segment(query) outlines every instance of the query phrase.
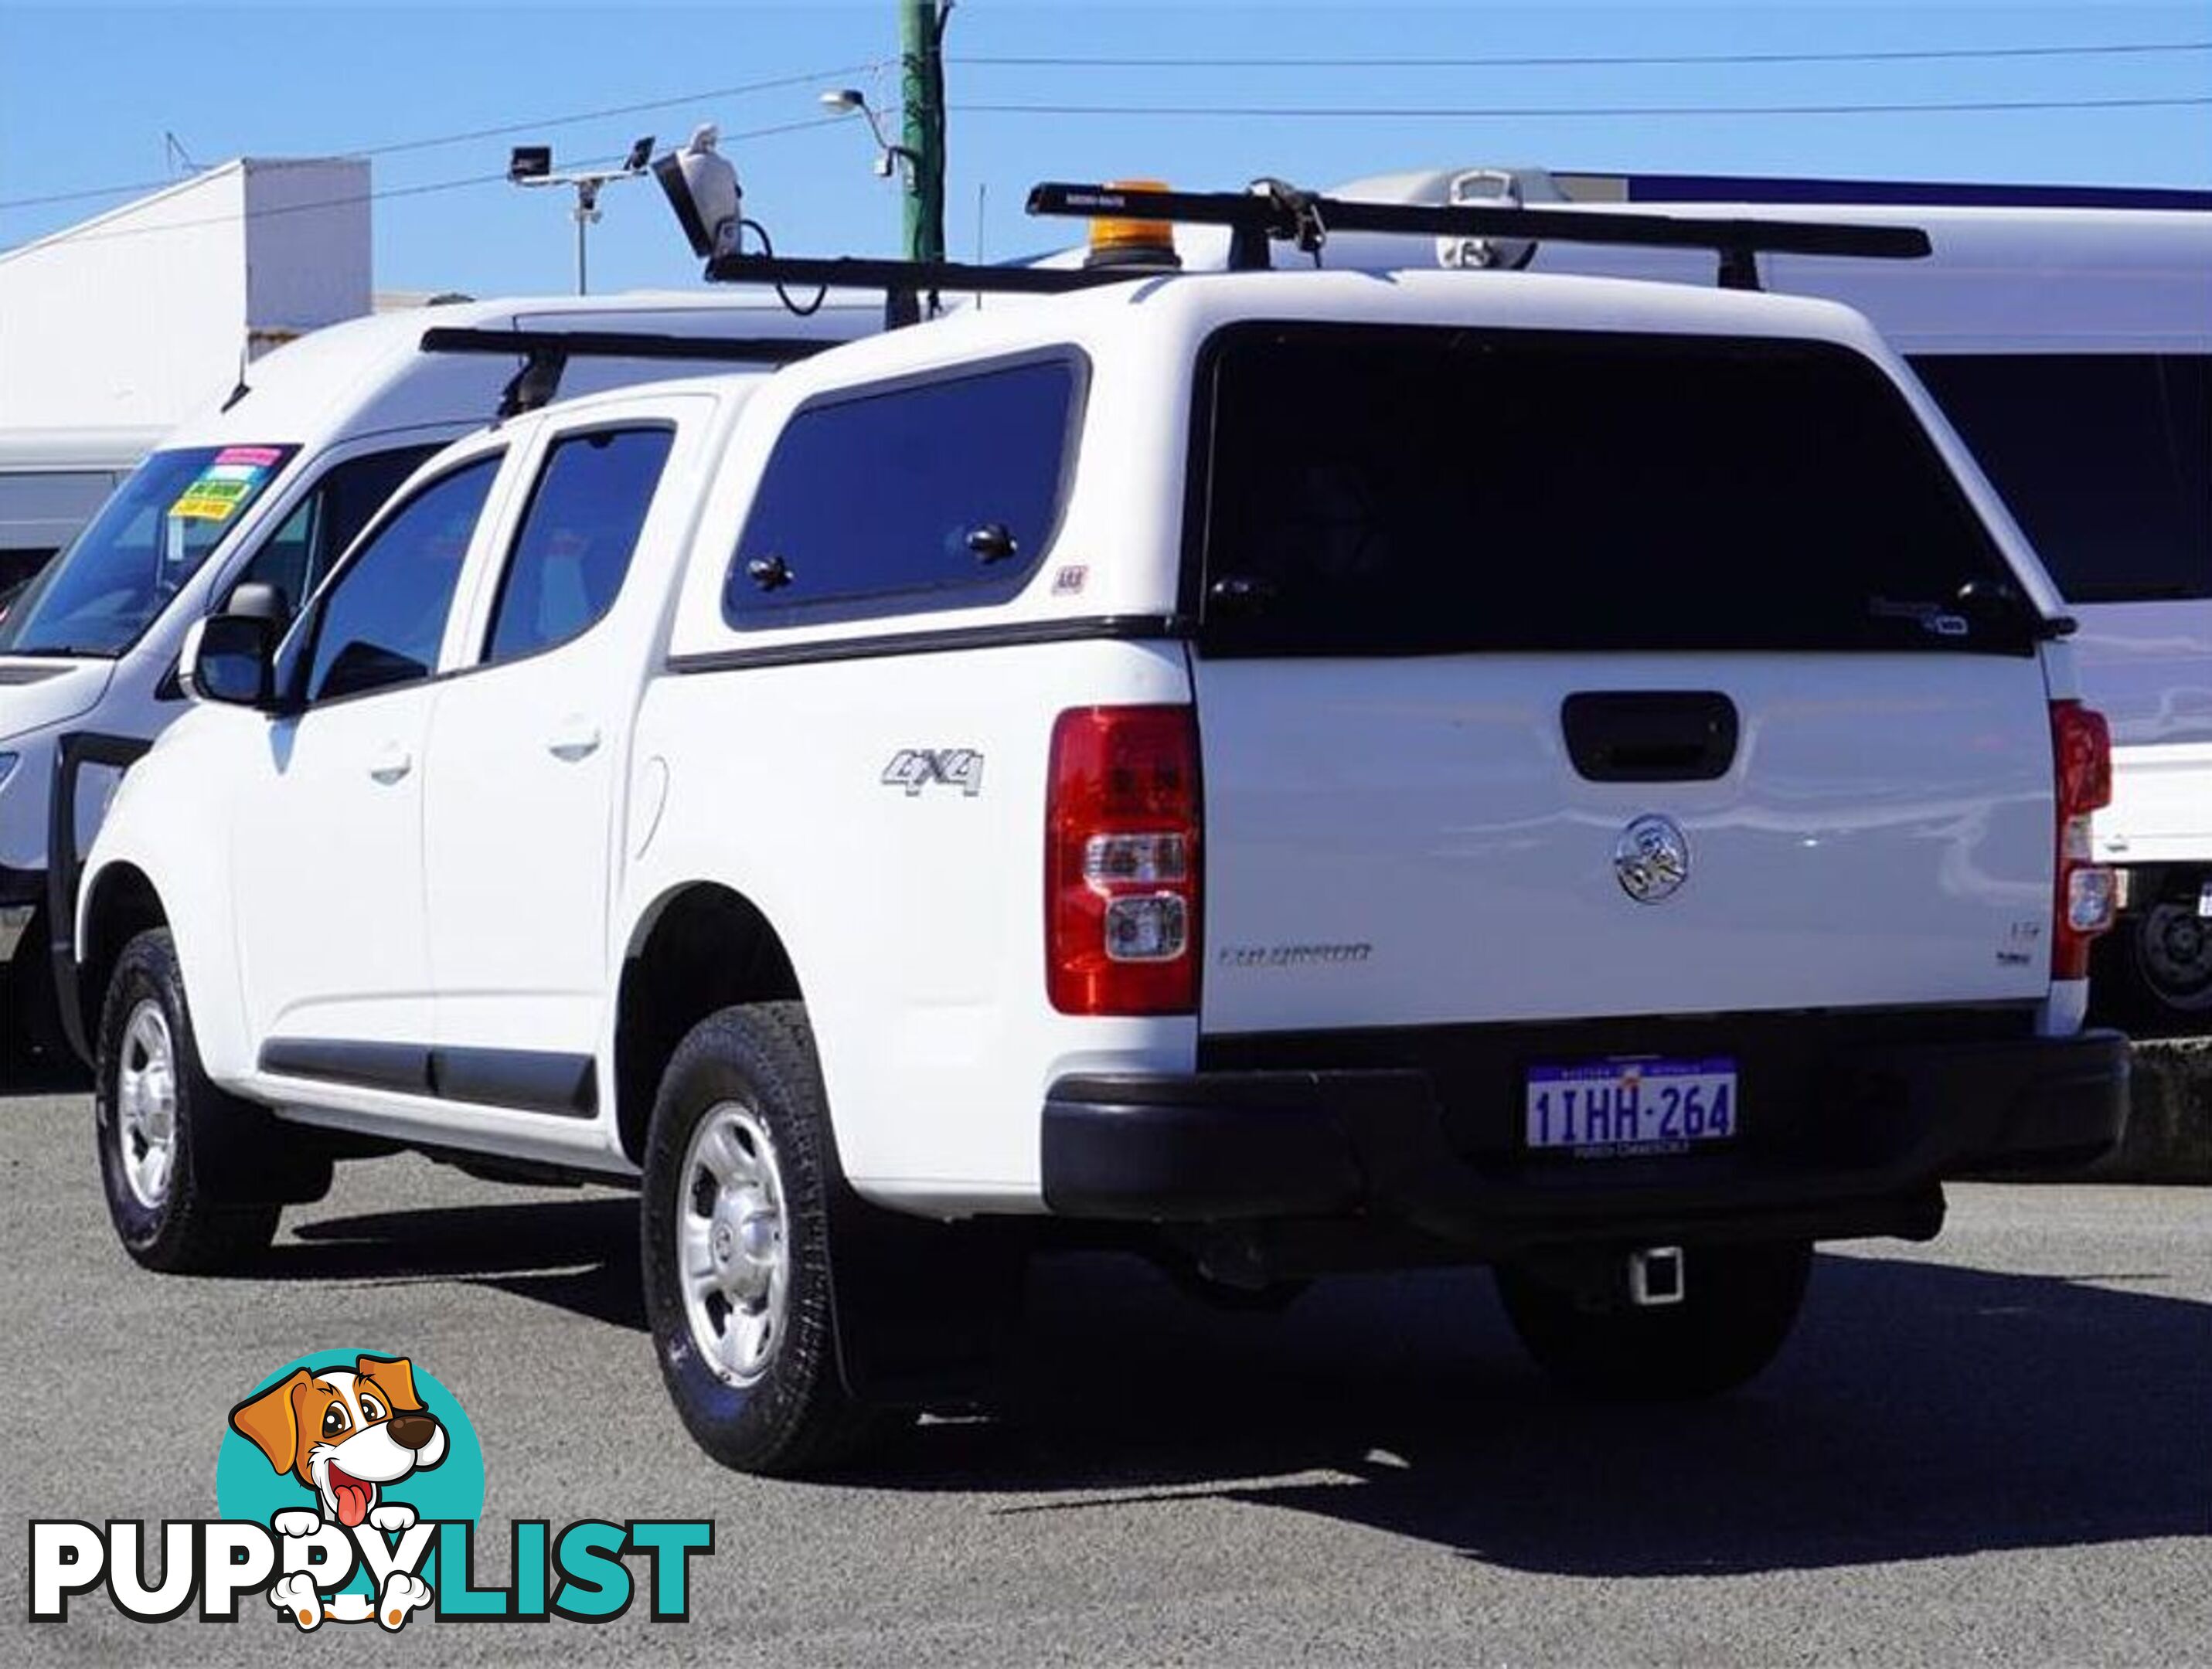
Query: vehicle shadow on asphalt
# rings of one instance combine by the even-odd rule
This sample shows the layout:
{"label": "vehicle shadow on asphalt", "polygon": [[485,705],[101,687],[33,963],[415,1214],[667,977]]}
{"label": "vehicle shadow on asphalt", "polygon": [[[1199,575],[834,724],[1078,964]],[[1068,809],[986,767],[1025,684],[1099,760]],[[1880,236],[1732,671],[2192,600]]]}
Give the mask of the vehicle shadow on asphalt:
{"label": "vehicle shadow on asphalt", "polygon": [[[1746,1391],[1703,1405],[1624,1408],[1567,1396],[1525,1363],[1483,1273],[1438,1271],[1325,1280],[1277,1314],[1225,1314],[1196,1302],[1134,1258],[1087,1253],[1042,1259],[1032,1272],[1022,1326],[1005,1350],[1003,1404],[994,1417],[932,1421],[840,1483],[988,1497],[995,1514],[1115,1512],[1166,1496],[1216,1498],[1305,1513],[1434,1544],[1505,1567],[1579,1575],[1718,1575],[2212,1533],[2212,1307],[2162,1295],[2155,1274],[2098,1271],[2099,1285],[1887,1258],[1820,1257],[1802,1326],[1776,1365]],[[283,1279],[462,1281],[534,1299],[623,1329],[641,1330],[634,1196],[348,1216],[298,1223],[264,1270]]]}
{"label": "vehicle shadow on asphalt", "polygon": [[252,1271],[256,1278],[313,1281],[458,1281],[545,1302],[598,1321],[641,1332],[645,1327],[638,1259],[638,1208],[635,1194],[593,1194],[577,1199],[392,1211],[287,1222],[292,1238],[279,1241]]}
{"label": "vehicle shadow on asphalt", "polygon": [[2140,1291],[1887,1259],[1822,1257],[1799,1332],[1770,1373],[1735,1396],[1690,1405],[1623,1408],[1566,1397],[1522,1362],[1484,1275],[1456,1272],[1326,1282],[1275,1317],[1210,1314],[1133,1266],[1048,1271],[1020,1350],[1018,1407],[1004,1423],[927,1426],[868,1479],[878,1486],[1073,1495],[1074,1499],[1004,1503],[1002,1512],[1103,1511],[1163,1493],[1209,1496],[1307,1513],[1426,1541],[1504,1567],[1588,1576],[1750,1572],[2206,1533],[2212,1519],[2212,1308]]}

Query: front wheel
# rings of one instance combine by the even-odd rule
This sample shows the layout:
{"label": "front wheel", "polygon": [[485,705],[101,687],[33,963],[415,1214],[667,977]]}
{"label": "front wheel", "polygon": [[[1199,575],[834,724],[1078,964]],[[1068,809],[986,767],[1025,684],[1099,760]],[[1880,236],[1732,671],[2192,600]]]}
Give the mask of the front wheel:
{"label": "front wheel", "polygon": [[1565,1283],[1520,1265],[1500,1266],[1495,1272],[1499,1293],[1516,1332],[1540,1368],[1580,1391],[1613,1399],[1648,1401],[1698,1399],[1734,1389],[1765,1369],[1785,1342],[1801,1308],[1812,1257],[1808,1242],[1693,1247],[1684,1253],[1684,1297],[1677,1303],[1640,1308],[1629,1302],[1626,1291]]}
{"label": "front wheel", "polygon": [[734,1469],[766,1475],[794,1475],[839,1464],[881,1429],[885,1417],[850,1398],[840,1375],[830,1271],[833,1205],[842,1189],[809,1029],[801,1004],[786,1002],[729,1007],[701,1022],[678,1047],[662,1077],[644,1154],[641,1259],[647,1312],[665,1381],[687,1429],[706,1453]]}
{"label": "front wheel", "polygon": [[101,1016],[94,1077],[94,1123],[98,1156],[112,1221],[129,1255],[148,1268],[171,1272],[215,1272],[235,1267],[267,1247],[282,1207],[269,1200],[240,1200],[221,1174],[225,1151],[237,1141],[232,1126],[265,1120],[266,1114],[220,1089],[202,1070],[173,944],[165,929],[142,932],[126,945],[116,965]]}

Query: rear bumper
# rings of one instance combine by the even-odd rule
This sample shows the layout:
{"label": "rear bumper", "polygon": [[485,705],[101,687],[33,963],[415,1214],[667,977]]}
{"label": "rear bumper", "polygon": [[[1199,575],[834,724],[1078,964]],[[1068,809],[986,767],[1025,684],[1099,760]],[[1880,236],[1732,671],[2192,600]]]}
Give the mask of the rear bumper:
{"label": "rear bumper", "polygon": [[[2064,1167],[2099,1156],[2117,1144],[2125,1122],[2128,1047],[2118,1033],[2098,1030],[2068,1038],[2021,1038],[1869,1050],[1822,1065],[1818,1104],[1763,1111],[1747,1091],[1741,1139],[1728,1150],[1583,1162],[1468,1140],[1468,1109],[1444,1106],[1431,1073],[1415,1068],[1204,1071],[1185,1076],[1072,1075],[1054,1084],[1042,1113],[1042,1186],[1048,1208],[1064,1217],[1190,1223],[1366,1217],[1394,1222],[1492,1257],[1543,1246],[1628,1241],[1932,1236],[1942,1226],[1942,1179],[1971,1172]],[[1518,1117],[1512,1105],[1480,1110],[1492,1128]]]}

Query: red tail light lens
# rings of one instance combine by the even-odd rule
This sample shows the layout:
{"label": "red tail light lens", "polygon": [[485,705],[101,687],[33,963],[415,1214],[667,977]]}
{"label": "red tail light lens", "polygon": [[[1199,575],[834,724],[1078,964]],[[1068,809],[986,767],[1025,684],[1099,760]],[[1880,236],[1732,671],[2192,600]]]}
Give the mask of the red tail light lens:
{"label": "red tail light lens", "polygon": [[2112,795],[2109,728],[2103,715],[2075,700],[2052,702],[2051,714],[2057,779],[2057,891],[2051,974],[2057,979],[2081,979],[2087,976],[2092,941],[2112,925],[2116,905],[2116,879],[2112,869],[2094,863],[2091,834],[2092,813],[2109,804]]}
{"label": "red tail light lens", "polygon": [[1193,709],[1184,705],[1074,708],[1059,715],[1051,740],[1045,844],[1047,986],[1054,1009],[1072,1015],[1187,1014],[1196,1011],[1199,959],[1200,832],[1198,745]]}

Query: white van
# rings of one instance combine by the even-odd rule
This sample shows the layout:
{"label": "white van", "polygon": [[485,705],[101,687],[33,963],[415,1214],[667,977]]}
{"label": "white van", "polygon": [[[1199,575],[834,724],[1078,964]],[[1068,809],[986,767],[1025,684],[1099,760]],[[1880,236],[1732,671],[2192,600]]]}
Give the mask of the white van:
{"label": "white van", "polygon": [[281,612],[295,607],[391,492],[432,453],[457,437],[550,398],[744,363],[778,364],[878,326],[880,306],[831,306],[802,321],[769,300],[708,294],[477,301],[362,319],[318,331],[252,364],[241,391],[164,438],[62,555],[49,561],[0,616],[0,1041],[9,1053],[52,1044],[47,908],[53,786],[60,768],[76,841],[87,841],[122,767],[185,707],[174,669],[185,628],[252,581],[272,588],[264,599]]}
{"label": "white van", "polygon": [[[1334,196],[1394,203],[1523,202],[1533,207],[1791,219],[1899,223],[1925,228],[1934,251],[1928,259],[1881,262],[1761,252],[1755,270],[1763,288],[1840,300],[1866,315],[1912,365],[1996,486],[2073,608],[2085,699],[2109,717],[2114,744],[2114,800],[2095,820],[2095,855],[2121,870],[2124,915],[2099,951],[2098,1006],[2137,1029],[2212,1029],[2212,191],[1562,173],[1480,167],[1413,172],[1352,182]],[[1432,257],[1442,264],[1713,283],[1715,258],[1704,252],[1564,242],[1487,247],[1438,240]],[[1322,257],[1329,266],[1402,267],[1409,240],[1347,234],[1329,238]],[[1220,234],[1178,231],[1187,265],[1219,265]]]}

